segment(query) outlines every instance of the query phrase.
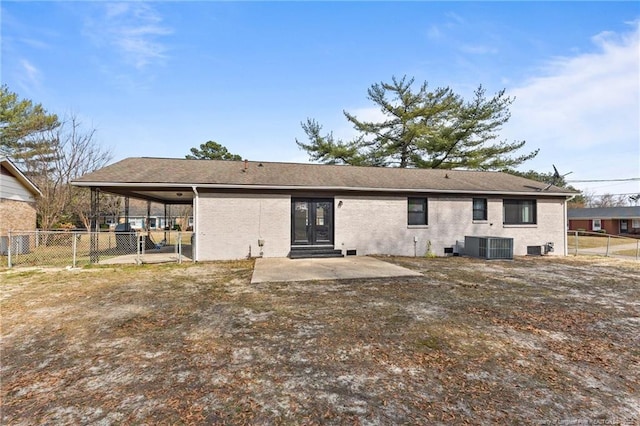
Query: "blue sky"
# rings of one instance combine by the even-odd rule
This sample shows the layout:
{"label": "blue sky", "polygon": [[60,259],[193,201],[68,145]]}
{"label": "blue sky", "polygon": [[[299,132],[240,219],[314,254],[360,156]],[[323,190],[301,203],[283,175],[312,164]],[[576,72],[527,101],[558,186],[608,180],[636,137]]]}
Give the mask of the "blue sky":
{"label": "blue sky", "polygon": [[[369,85],[406,74],[433,87],[448,86],[467,98],[480,83],[492,94],[503,88],[517,99],[511,108],[512,118],[501,134],[506,140],[527,140],[526,150],[541,149],[538,157],[520,168],[552,172],[552,163],[571,180],[640,178],[640,4],[634,2],[123,2],[1,2],[2,49],[1,79],[10,89],[60,115],[76,114],[87,128],[96,128],[96,140],[113,151],[114,161],[131,156],[184,157],[190,148],[212,139],[251,160],[305,162],[309,158],[294,142],[305,137],[299,123],[311,116],[337,136],[348,139],[354,134],[341,112],[346,109],[364,119],[380,116],[365,95]],[[640,181],[573,183],[576,187],[597,193],[640,193]]]}

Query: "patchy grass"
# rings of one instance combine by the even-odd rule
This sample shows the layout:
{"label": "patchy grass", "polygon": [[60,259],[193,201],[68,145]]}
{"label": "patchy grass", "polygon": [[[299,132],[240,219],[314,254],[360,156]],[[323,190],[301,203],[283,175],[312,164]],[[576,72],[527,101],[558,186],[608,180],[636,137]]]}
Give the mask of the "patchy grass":
{"label": "patchy grass", "polygon": [[[638,240],[632,238],[617,236],[611,236],[603,234],[602,236],[592,236],[578,235],[578,248],[591,248],[606,247],[608,243],[612,247],[622,245],[635,244]],[[567,239],[569,250],[575,249],[575,235],[569,233]]]}
{"label": "patchy grass", "polygon": [[618,250],[613,252],[613,254],[620,256],[633,257],[639,260],[640,256],[640,250],[636,249],[628,249],[626,250]]}
{"label": "patchy grass", "polygon": [[424,278],[249,284],[253,265],[250,261],[179,265],[100,267],[69,271],[11,270],[2,274],[2,362],[1,366],[2,424],[151,423],[175,424],[250,423],[323,424],[408,424],[581,423],[633,424],[640,421],[640,268],[637,263],[603,258],[542,258],[487,262],[465,258],[384,258],[389,261],[423,272]]}

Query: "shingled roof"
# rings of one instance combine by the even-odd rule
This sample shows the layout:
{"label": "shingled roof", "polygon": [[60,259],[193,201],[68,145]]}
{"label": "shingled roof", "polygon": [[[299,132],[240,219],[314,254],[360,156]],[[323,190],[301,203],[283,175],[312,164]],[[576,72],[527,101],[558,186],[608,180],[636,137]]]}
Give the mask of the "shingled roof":
{"label": "shingled roof", "polygon": [[636,219],[640,218],[640,206],[620,206],[616,207],[583,208],[568,209],[567,215],[569,219]]}
{"label": "shingled roof", "polygon": [[175,188],[179,187],[257,189],[294,189],[350,191],[388,191],[502,194],[561,196],[575,195],[573,191],[501,172],[430,169],[410,169],[273,162],[199,160],[154,158],[143,157],[139,158],[128,158],[81,177],[72,183],[77,186],[98,187],[120,187]]}

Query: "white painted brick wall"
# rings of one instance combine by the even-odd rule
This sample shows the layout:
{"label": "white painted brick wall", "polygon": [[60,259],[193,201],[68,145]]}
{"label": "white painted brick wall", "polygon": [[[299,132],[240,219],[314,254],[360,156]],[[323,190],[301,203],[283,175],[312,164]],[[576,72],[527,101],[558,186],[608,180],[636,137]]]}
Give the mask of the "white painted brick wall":
{"label": "white painted brick wall", "polygon": [[291,215],[291,197],[287,195],[262,195],[256,196],[240,194],[201,194],[198,203],[197,216],[196,242],[199,261],[233,259],[245,258],[249,256],[256,257],[260,255],[261,249],[258,244],[258,240],[264,240],[262,251],[263,257],[286,257],[290,251]]}
{"label": "white painted brick wall", "polygon": [[[466,235],[508,237],[514,238],[514,255],[525,255],[527,245],[542,245],[548,242],[555,243],[555,255],[564,255],[566,248],[564,199],[537,200],[537,225],[521,226],[503,225],[503,207],[502,198],[488,198],[488,221],[472,221],[472,197],[431,196],[428,202],[429,226],[407,226],[407,197],[353,196],[336,196],[335,201],[335,247],[344,251],[355,249],[358,255],[383,254],[413,256],[425,256],[429,240],[432,252],[439,256],[444,255],[444,247],[453,247],[457,240],[463,243]],[[285,195],[200,194],[197,212],[196,242],[199,260],[236,259],[260,255],[259,239],[266,241],[261,253],[265,257],[286,257],[290,251],[291,225],[291,196]]]}
{"label": "white painted brick wall", "polygon": [[[425,256],[429,240],[432,252],[439,256],[444,255],[444,248],[454,246],[457,241],[464,242],[465,235],[508,237],[514,238],[514,255],[526,255],[526,246],[531,245],[541,245],[552,241],[555,245],[554,255],[563,255],[565,251],[565,226],[563,200],[537,200],[537,225],[521,226],[503,225],[502,198],[488,198],[488,221],[472,221],[472,197],[429,197],[428,203],[429,225],[421,227],[407,225],[407,197],[367,197],[351,196],[349,197],[336,197],[335,240],[336,248],[344,250],[355,249],[358,255],[375,254],[414,255]],[[342,206],[338,207],[338,202],[342,200]]]}
{"label": "white painted brick wall", "polygon": [[[429,229],[412,229],[410,233],[407,226],[407,197],[370,197],[350,196],[348,197],[335,197],[335,247],[344,251],[355,249],[358,255],[377,254],[393,254],[410,256],[414,254],[413,236],[414,232],[420,236],[423,241],[428,234]],[[338,206],[341,200],[343,205]]]}

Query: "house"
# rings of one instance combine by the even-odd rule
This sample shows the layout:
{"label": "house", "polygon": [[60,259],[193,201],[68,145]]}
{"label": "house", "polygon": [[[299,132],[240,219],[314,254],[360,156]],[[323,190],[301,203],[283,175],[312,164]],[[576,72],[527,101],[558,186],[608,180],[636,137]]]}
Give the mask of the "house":
{"label": "house", "polygon": [[555,245],[554,254],[566,254],[567,202],[575,192],[505,173],[455,170],[386,168],[268,162],[197,160],[150,158],[128,158],[82,177],[72,184],[101,191],[168,204],[193,205],[194,260],[199,261],[253,257],[287,257],[308,249],[347,255],[385,254],[389,255],[424,256],[428,251],[441,256],[452,252],[468,236],[512,237],[514,255],[526,255],[528,246]]}
{"label": "house", "polygon": [[170,205],[163,205],[158,203],[135,199],[130,199],[128,206],[119,204],[117,209],[112,209],[111,214],[101,214],[105,212],[100,212],[100,224],[108,225],[109,229],[114,229],[117,224],[128,222],[132,229],[145,229],[156,230],[171,229],[176,225],[183,230],[188,230],[192,229],[193,219],[190,206],[184,206],[181,208],[172,210]]}
{"label": "house", "polygon": [[[188,231],[192,229],[193,221],[193,216],[184,217],[175,215],[166,217],[159,215],[146,216],[144,215],[129,215],[128,222],[132,229],[137,230],[147,229],[152,230],[165,230],[174,229],[174,228]],[[115,227],[118,223],[124,223],[128,220],[125,216],[121,215],[114,221],[110,218],[105,219],[104,223],[108,225],[110,229]]]}
{"label": "house", "polygon": [[23,174],[11,160],[5,157],[0,157],[0,236],[6,236],[10,230],[29,231],[34,231],[36,228],[36,198],[42,194],[37,186]]}
{"label": "house", "polygon": [[614,235],[623,234],[640,235],[640,206],[626,206],[622,207],[581,208],[568,209],[569,230],[581,230],[593,232],[603,232]]}

